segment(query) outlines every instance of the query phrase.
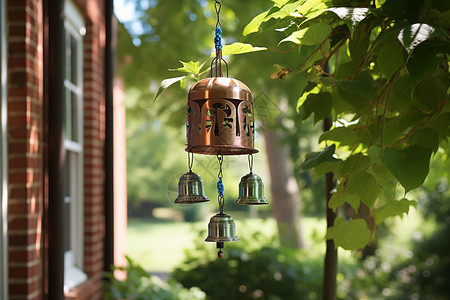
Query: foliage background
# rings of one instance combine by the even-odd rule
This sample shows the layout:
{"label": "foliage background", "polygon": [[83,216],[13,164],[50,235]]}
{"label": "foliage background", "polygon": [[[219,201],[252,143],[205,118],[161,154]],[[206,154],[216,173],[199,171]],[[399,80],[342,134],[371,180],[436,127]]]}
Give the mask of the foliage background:
{"label": "foliage background", "polygon": [[[242,41],[258,46],[266,46],[269,50],[229,58],[232,70],[241,80],[254,86],[255,99],[263,99],[270,117],[274,119],[283,113],[282,123],[260,124],[260,131],[267,126],[284,132],[299,183],[303,188],[303,213],[319,215],[323,208],[323,189],[319,188],[321,174],[331,170],[339,184],[329,206],[342,215],[326,236],[345,249],[362,249],[371,241],[376,245],[354,253],[362,261],[341,259],[341,269],[338,275],[338,296],[344,299],[410,298],[448,299],[448,254],[441,251],[448,229],[448,185],[442,176],[449,176],[448,141],[450,120],[448,63],[449,3],[440,1],[315,1],[230,1],[224,8],[222,19],[228,43],[239,40],[243,30],[246,37]],[[204,1],[155,1],[141,9],[140,21],[145,30],[129,37],[124,27],[120,28],[123,39],[138,40],[139,46],[118,47],[120,70],[128,88],[127,95],[133,95],[127,103],[130,166],[134,173],[129,174],[130,204],[139,208],[140,202],[150,202],[160,206],[171,206],[167,179],[184,172],[185,159],[173,154],[184,146],[175,136],[185,136],[178,128],[184,124],[184,90],[171,88],[164,92],[156,103],[151,103],[161,80],[175,75],[165,69],[179,59],[187,61],[208,61],[214,24],[211,3]],[[277,260],[277,254],[267,258],[263,253],[277,251],[284,254],[285,249],[259,251],[247,249],[232,251],[231,265],[224,266],[223,281],[240,266],[247,266],[246,253],[258,266],[268,259],[282,269],[297,268],[295,274],[303,274],[303,268],[312,262],[314,269],[321,263],[305,254],[285,266]],[[390,217],[406,215],[412,205],[425,212],[423,227],[403,252],[393,255],[383,244],[395,243],[399,240],[388,235],[399,225]],[[217,270],[217,262],[197,248],[204,258],[188,255],[186,265],[176,272],[179,280],[184,280],[182,271],[202,273]],[[316,123],[330,115],[333,119],[335,128],[319,137]],[[271,274],[268,269],[258,269],[257,274]],[[317,278],[310,285],[318,288],[321,284]],[[311,137],[316,138],[320,144],[309,143]],[[190,84],[185,79],[180,85],[185,88]],[[303,169],[313,169],[318,178]],[[417,190],[426,180],[426,190]],[[284,105],[288,108],[284,112],[278,109]],[[305,152],[311,152],[304,161]],[[241,174],[234,174],[237,181]],[[227,190],[233,190],[234,182]],[[256,12],[260,14],[251,21]]]}

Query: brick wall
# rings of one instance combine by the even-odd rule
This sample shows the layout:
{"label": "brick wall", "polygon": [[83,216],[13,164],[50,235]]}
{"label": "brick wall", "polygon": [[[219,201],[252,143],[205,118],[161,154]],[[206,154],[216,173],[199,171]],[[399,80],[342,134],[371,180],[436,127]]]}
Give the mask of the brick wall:
{"label": "brick wall", "polygon": [[[84,270],[92,279],[95,291],[101,289],[101,274],[103,265],[104,214],[103,198],[104,188],[104,170],[103,165],[104,161],[105,119],[105,102],[103,74],[104,70],[105,36],[104,16],[102,13],[104,5],[102,0],[88,2],[82,9],[86,14],[86,35],[84,39],[84,64],[85,68],[84,85],[84,168],[85,172],[84,191],[85,210],[84,223],[85,236],[84,241]],[[88,299],[99,298],[98,294]]]}
{"label": "brick wall", "polygon": [[27,1],[23,0],[9,0],[7,5],[8,31],[8,149],[9,211],[8,221],[9,249],[9,283],[10,299],[40,299],[42,295],[42,263],[41,256],[42,242],[41,233],[43,198],[43,174],[42,170],[43,148],[42,122],[43,114],[43,92],[42,13],[42,0]]}
{"label": "brick wall", "polygon": [[[43,70],[43,0],[7,0],[8,34],[8,151],[9,209],[8,213],[9,255],[9,289],[10,299],[43,299],[43,278],[42,239],[44,175],[43,156],[44,147],[43,126],[43,89],[44,85]],[[70,299],[101,299],[101,275],[103,268],[104,210],[103,206],[104,196],[104,159],[105,121],[104,68],[105,28],[103,14],[104,0],[74,0],[85,18],[86,32],[84,39],[84,217],[84,270],[89,278],[87,282],[67,295]]]}

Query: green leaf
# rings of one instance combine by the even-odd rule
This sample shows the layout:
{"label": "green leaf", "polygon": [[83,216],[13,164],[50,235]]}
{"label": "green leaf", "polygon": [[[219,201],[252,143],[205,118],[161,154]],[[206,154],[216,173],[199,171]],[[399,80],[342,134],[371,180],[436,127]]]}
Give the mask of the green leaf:
{"label": "green leaf", "polygon": [[342,89],[346,91],[354,93],[363,95],[367,97],[371,97],[373,94],[373,84],[371,80],[369,79],[357,79],[351,81],[347,80],[343,80],[337,81],[337,85]]}
{"label": "green leaf", "polygon": [[205,63],[204,61],[201,65],[198,61],[194,62],[193,61],[187,62],[180,61],[182,64],[184,66],[176,69],[168,69],[171,71],[178,71],[192,74],[196,74],[200,73],[201,69]]}
{"label": "green leaf", "polygon": [[316,176],[318,176],[331,172],[337,176],[339,176],[341,167],[342,165],[342,161],[338,160],[339,161],[331,162],[326,162],[322,163],[314,168],[314,172]]}
{"label": "green leaf", "polygon": [[181,76],[179,77],[169,78],[162,81],[158,90],[155,96],[153,101],[157,101],[156,100],[162,92],[164,92],[167,88],[175,83],[180,81],[188,77],[189,76]]}
{"label": "green leaf", "polygon": [[343,160],[341,171],[342,176],[347,176],[359,171],[364,170],[366,170],[368,167],[374,163],[366,156],[361,153],[357,153],[357,154],[349,156],[344,162]]}
{"label": "green leaf", "polygon": [[398,41],[391,41],[393,42],[386,43],[382,46],[379,52],[378,57],[378,62],[382,71],[385,75],[388,80],[392,77],[397,70],[403,65],[403,49],[401,45]]}
{"label": "green leaf", "polygon": [[367,153],[369,158],[374,162],[378,164],[382,164],[383,162],[383,155],[380,148],[377,146],[370,146]]}
{"label": "green leaf", "polygon": [[430,127],[434,129],[438,134],[440,139],[444,139],[448,136],[450,136],[450,112],[445,112],[447,113],[440,114],[431,124],[430,122]]}
{"label": "green leaf", "polygon": [[360,22],[366,17],[369,12],[369,8],[365,8],[341,7],[333,7],[326,10],[332,12],[336,14],[341,19],[350,21],[352,26],[356,26],[356,24]]}
{"label": "green leaf", "polygon": [[294,13],[297,8],[302,1],[298,1],[291,3],[286,3],[289,1],[283,0],[274,0],[275,4],[273,8],[258,15],[251,20],[249,24],[248,23],[244,29],[243,34],[244,37],[252,33],[258,32],[259,29],[263,23],[268,21],[271,19],[282,19]]}
{"label": "green leaf", "polygon": [[435,41],[425,41],[416,47],[414,51],[411,54],[407,61],[406,67],[411,77],[411,80],[414,86],[428,74],[434,70],[439,61],[437,54],[442,51],[440,48],[441,45]]}
{"label": "green leaf", "polygon": [[438,135],[436,131],[430,128],[424,128],[422,129],[416,130],[411,136],[409,140],[409,144],[411,145],[415,145],[420,146],[424,148],[432,150],[434,152],[438,151],[439,145],[439,140]]}
{"label": "green leaf", "polygon": [[320,93],[318,94],[309,94],[306,99],[306,100],[301,107],[302,119],[303,120],[307,119],[311,113],[314,113],[314,123],[317,123],[318,121],[330,116],[331,112],[332,104],[331,93]]}
{"label": "green leaf", "polygon": [[370,174],[364,171],[360,171],[355,173],[350,176],[347,182],[345,191],[346,193],[355,194],[359,195],[361,201],[365,204],[370,208],[372,208],[381,190],[378,185],[373,175]]}
{"label": "green leaf", "polygon": [[390,18],[395,19],[402,20],[406,19],[411,22],[415,22],[418,18],[420,14],[424,1],[422,0],[386,0],[382,7],[383,12]]}
{"label": "green leaf", "polygon": [[266,11],[262,13],[261,13],[252,19],[249,24],[247,24],[243,31],[243,36],[246,36],[250,34],[251,33],[257,32],[259,28],[264,21],[264,20],[269,12],[270,11]]}
{"label": "green leaf", "polygon": [[317,166],[325,162],[338,162],[339,160],[333,157],[333,156],[335,152],[335,146],[334,144],[327,147],[322,151],[320,152],[316,152],[308,153],[305,158],[305,161],[302,163],[301,168],[305,170],[305,169],[309,169]]}
{"label": "green leaf", "polygon": [[415,88],[413,94],[413,100],[417,103],[422,107],[428,110],[434,110],[438,108],[441,101],[448,98],[447,90],[449,86],[448,78],[438,76],[434,74],[430,74],[423,79]]}
{"label": "green leaf", "polygon": [[[297,112],[298,112],[300,108],[305,102],[310,94],[317,94],[320,92],[320,88],[316,86],[317,87],[315,87],[309,91],[308,92],[304,92],[297,101]],[[276,65],[278,69],[282,69],[282,67],[277,65]]]}
{"label": "green leaf", "polygon": [[356,250],[362,248],[367,245],[370,239],[370,232],[365,221],[362,219],[357,219],[346,221],[341,217],[337,217],[332,227],[328,228],[326,236],[327,239],[333,239],[335,243],[336,248],[339,246],[347,250]]}
{"label": "green leaf", "polygon": [[281,19],[293,14],[295,11],[299,6],[299,4],[303,1],[295,1],[297,2],[290,3],[283,6],[278,10],[271,13],[266,17],[264,21],[267,21],[273,18],[274,19]]}
{"label": "green leaf", "polygon": [[359,64],[364,57],[367,53],[369,47],[369,43],[370,35],[372,30],[372,26],[371,22],[365,21],[364,22],[358,23],[349,42],[348,48],[350,52],[351,58]]}
{"label": "green leaf", "polygon": [[412,95],[411,88],[411,79],[408,74],[404,74],[397,77],[393,84],[392,91],[388,108],[390,110],[397,111],[400,113],[407,111],[409,111],[411,104],[411,99]]}
{"label": "green leaf", "polygon": [[328,4],[332,5],[332,1],[316,0],[307,0],[309,1],[305,1],[297,10],[297,13],[292,15],[299,17],[303,17],[311,19],[323,13],[323,11],[329,7]]}
{"label": "green leaf", "polygon": [[355,194],[351,194],[344,192],[335,192],[331,197],[329,202],[329,206],[335,213],[337,209],[337,208],[341,206],[345,203],[347,202],[348,203],[352,206],[355,211],[358,211],[360,204],[360,198],[359,196]]}
{"label": "green leaf", "polygon": [[387,167],[405,189],[406,192],[416,188],[422,185],[429,172],[429,163],[432,151],[429,149],[414,145],[406,149],[402,150],[388,148],[384,150],[384,162]]}
{"label": "green leaf", "polygon": [[416,23],[407,26],[402,29],[399,33],[397,37],[400,42],[409,54],[421,43],[427,40],[432,37],[437,36],[441,36],[446,39],[445,31],[443,35],[442,30],[437,30],[437,28],[433,26],[423,23]]}
{"label": "green leaf", "polygon": [[338,91],[341,97],[356,109],[358,110],[362,110],[369,105],[369,101],[373,98],[373,82],[368,79],[359,79],[357,80],[349,81],[347,80],[337,81]]}
{"label": "green leaf", "polygon": [[319,138],[319,143],[326,140],[330,140],[338,142],[344,145],[352,146],[357,142],[359,134],[357,131],[353,130],[353,126],[350,126],[346,127],[338,127],[328,131],[324,132]]}
{"label": "green leaf", "polygon": [[307,45],[317,45],[322,43],[331,33],[332,29],[328,24],[322,23],[317,23],[307,28],[296,31],[286,38],[280,41],[279,44],[288,41],[298,44]]}
{"label": "green leaf", "polygon": [[391,194],[389,198],[395,198],[395,194],[397,189],[397,183],[394,176],[391,173],[388,169],[383,163],[379,164],[378,163],[374,165],[373,165],[370,171],[370,173],[374,176],[377,181],[377,182],[381,187],[383,194]]}
{"label": "green leaf", "polygon": [[315,124],[319,121],[328,117],[330,117],[331,113],[332,105],[332,101],[331,94],[327,92],[323,93],[321,93],[319,97],[315,100],[314,117],[314,124]]}
{"label": "green leaf", "polygon": [[[235,42],[235,43],[228,45],[223,46],[222,51],[222,56],[237,54],[241,54],[254,52],[266,50],[268,49],[264,47],[255,47],[250,44],[241,43],[239,42]],[[212,57],[216,56],[215,51],[211,53],[211,57]]]}
{"label": "green leaf", "polygon": [[290,1],[291,0],[272,0],[270,1],[274,2],[274,6],[277,7],[281,7],[286,4],[286,3]]}
{"label": "green leaf", "polygon": [[378,209],[374,213],[375,221],[376,225],[381,224],[385,219],[389,217],[398,216],[403,217],[404,214],[408,214],[410,206],[417,207],[417,202],[413,200],[409,200],[405,198],[399,200],[392,200],[388,201],[385,205]]}

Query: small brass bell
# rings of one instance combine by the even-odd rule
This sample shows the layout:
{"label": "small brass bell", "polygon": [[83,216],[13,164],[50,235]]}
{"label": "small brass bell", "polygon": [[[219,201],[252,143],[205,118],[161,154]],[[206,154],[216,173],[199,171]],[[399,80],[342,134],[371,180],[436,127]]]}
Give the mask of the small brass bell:
{"label": "small brass bell", "polygon": [[268,203],[264,196],[264,184],[259,176],[251,172],[241,178],[239,185],[239,197],[234,203],[240,205],[255,205],[268,204]]}
{"label": "small brass bell", "polygon": [[210,220],[208,227],[208,237],[204,240],[207,242],[217,242],[217,248],[220,249],[218,254],[219,258],[223,258],[223,252],[220,250],[224,248],[224,242],[238,241],[240,239],[236,235],[236,226],[232,217],[223,213],[214,215]]}
{"label": "small brass bell", "polygon": [[204,194],[203,181],[199,175],[191,171],[182,175],[178,183],[178,196],[174,202],[177,204],[185,204],[200,203],[209,201],[208,197]]}

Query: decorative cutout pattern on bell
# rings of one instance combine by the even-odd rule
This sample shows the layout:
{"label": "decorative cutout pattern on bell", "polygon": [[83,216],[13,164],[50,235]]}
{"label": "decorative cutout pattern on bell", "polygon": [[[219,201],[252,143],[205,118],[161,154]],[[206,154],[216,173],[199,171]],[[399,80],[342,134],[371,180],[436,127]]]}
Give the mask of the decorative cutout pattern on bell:
{"label": "decorative cutout pattern on bell", "polygon": [[209,77],[201,80],[194,84],[190,89],[187,96],[187,120],[186,124],[187,142],[187,146],[186,150],[195,153],[215,155],[217,154],[228,155],[239,155],[259,152],[254,147],[254,114],[252,94],[249,88],[243,83],[236,79],[224,77]]}
{"label": "decorative cutout pattern on bell", "polygon": [[219,243],[237,241],[240,239],[236,235],[236,226],[231,216],[221,213],[223,214],[217,214],[211,217],[210,221],[208,225],[208,237],[204,240],[207,242],[214,242]]}
{"label": "decorative cutout pattern on bell", "polygon": [[234,203],[240,205],[255,205],[268,204],[268,203],[264,196],[264,185],[261,178],[257,175],[251,172],[241,178],[239,185],[239,197]]}
{"label": "decorative cutout pattern on bell", "polygon": [[203,181],[199,175],[191,171],[182,175],[178,183],[178,196],[174,202],[177,204],[188,204],[205,202],[209,201],[208,197],[204,193]]}

